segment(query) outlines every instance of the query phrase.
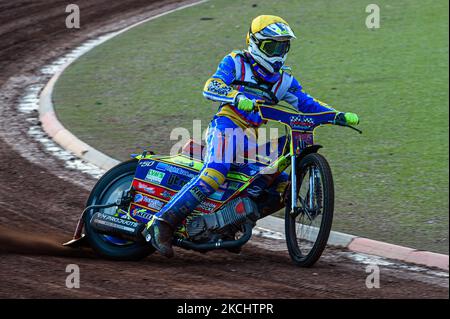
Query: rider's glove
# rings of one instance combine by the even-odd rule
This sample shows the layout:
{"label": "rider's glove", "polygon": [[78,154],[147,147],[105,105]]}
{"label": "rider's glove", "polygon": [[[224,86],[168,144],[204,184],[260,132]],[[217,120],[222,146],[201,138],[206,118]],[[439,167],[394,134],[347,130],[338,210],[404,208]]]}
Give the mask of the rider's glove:
{"label": "rider's glove", "polygon": [[240,94],[237,98],[237,105],[238,109],[246,112],[250,112],[254,110],[254,108],[259,106],[263,104],[264,102],[264,100],[253,100],[249,99],[242,94]]}
{"label": "rider's glove", "polygon": [[350,125],[355,125],[359,124],[359,118],[357,114],[353,113],[345,113],[344,116],[347,124]]}
{"label": "rider's glove", "polygon": [[251,99],[249,99],[243,95],[239,95],[241,96],[238,96],[237,105],[238,109],[246,112],[250,112],[252,111],[254,107],[253,102]]}

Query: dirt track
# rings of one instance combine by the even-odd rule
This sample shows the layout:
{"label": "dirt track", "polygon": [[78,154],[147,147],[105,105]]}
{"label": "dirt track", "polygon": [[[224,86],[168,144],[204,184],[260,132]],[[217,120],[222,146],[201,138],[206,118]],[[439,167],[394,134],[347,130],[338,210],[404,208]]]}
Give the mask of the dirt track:
{"label": "dirt track", "polygon": [[[146,1],[142,0],[100,1],[78,0],[82,17],[82,29],[70,31],[64,27],[65,15],[64,8],[70,1],[52,0],[30,1],[24,0],[13,1],[0,0],[0,204],[0,298],[28,297],[49,298],[63,297],[88,298],[108,297],[151,298],[218,298],[361,298],[405,298],[448,298],[448,278],[439,278],[419,273],[411,274],[403,268],[386,268],[381,274],[381,289],[367,289],[365,285],[365,266],[347,257],[340,251],[329,249],[316,267],[309,269],[298,269],[291,264],[286,251],[267,250],[263,247],[280,247],[280,242],[255,237],[239,256],[223,252],[200,254],[177,249],[177,257],[169,261],[155,254],[140,263],[121,263],[104,261],[96,258],[89,250],[73,250],[60,246],[61,242],[69,239],[90,188],[95,181],[88,176],[76,171],[68,171],[63,164],[46,153],[39,144],[28,137],[26,116],[17,112],[17,101],[26,86],[45,80],[38,70],[44,65],[87,39],[174,7],[178,1]],[[65,284],[67,264],[79,264],[81,273],[81,289],[66,289]]]}

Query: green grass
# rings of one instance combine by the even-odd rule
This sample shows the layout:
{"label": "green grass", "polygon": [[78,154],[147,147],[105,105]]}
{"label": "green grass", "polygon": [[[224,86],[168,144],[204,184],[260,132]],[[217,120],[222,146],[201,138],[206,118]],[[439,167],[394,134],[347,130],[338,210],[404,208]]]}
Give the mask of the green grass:
{"label": "green grass", "polygon": [[367,1],[347,0],[230,1],[217,0],[170,14],[135,28],[94,49],[70,66],[57,83],[54,98],[58,116],[67,128],[89,144],[119,159],[126,159],[130,153],[150,147],[160,153],[167,152],[176,141],[170,141],[169,135],[173,127],[185,127],[191,130],[193,119],[201,119],[205,129],[217,106],[203,98],[201,92],[205,81],[214,72],[220,59],[233,49],[244,48],[245,33],[252,18],[260,14],[275,14],[284,17],[292,26],[298,37],[292,46],[288,63],[309,93],[333,105],[340,110],[357,112],[360,116],[363,135],[336,126],[318,129],[317,142],[324,146],[322,153],[328,158],[334,173],[336,193],[336,210],[333,229],[416,248],[448,253],[448,212],[449,206],[448,133],[448,2],[444,0],[418,0],[376,1],[381,9],[381,29],[369,30],[365,27]]}

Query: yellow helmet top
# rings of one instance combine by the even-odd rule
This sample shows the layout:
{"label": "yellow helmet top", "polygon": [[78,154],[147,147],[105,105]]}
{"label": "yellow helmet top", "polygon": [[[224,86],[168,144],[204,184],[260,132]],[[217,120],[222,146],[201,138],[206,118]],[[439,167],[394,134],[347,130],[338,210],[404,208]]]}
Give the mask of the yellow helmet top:
{"label": "yellow helmet top", "polygon": [[280,22],[285,24],[288,25],[288,24],[285,20],[280,17],[272,15],[260,15],[252,20],[252,21],[249,32],[247,33],[246,42],[248,46],[250,38],[250,33],[254,34],[262,30],[266,27],[274,23],[276,23]]}

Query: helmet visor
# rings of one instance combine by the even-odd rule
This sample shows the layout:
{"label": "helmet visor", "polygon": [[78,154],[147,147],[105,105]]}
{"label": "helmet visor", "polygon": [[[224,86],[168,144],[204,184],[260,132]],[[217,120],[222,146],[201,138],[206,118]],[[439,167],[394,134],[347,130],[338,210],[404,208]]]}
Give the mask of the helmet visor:
{"label": "helmet visor", "polygon": [[268,56],[271,57],[277,56],[280,57],[284,56],[289,50],[290,46],[290,40],[284,41],[266,40],[262,40],[259,45],[259,49]]}

